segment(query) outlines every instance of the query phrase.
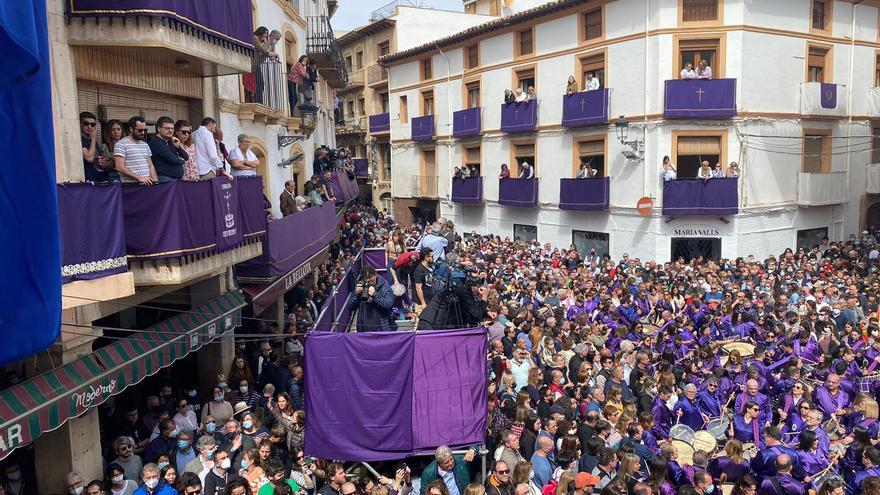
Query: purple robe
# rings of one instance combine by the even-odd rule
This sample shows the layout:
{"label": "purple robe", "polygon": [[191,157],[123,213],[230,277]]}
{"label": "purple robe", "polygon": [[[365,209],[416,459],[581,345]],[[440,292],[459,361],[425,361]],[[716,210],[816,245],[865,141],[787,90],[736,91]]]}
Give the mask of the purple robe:
{"label": "purple robe", "polygon": [[768,397],[759,391],[754,397],[750,396],[747,392],[742,392],[737,397],[735,401],[735,413],[742,414],[745,410],[746,404],[750,401],[756,403],[760,408],[758,419],[762,424],[772,419],[771,403]]}
{"label": "purple robe", "polygon": [[708,465],[707,470],[713,477],[716,481],[720,479],[721,473],[726,474],[726,483],[735,483],[745,474],[750,473],[750,467],[747,461],[738,464],[734,462],[727,456],[716,457],[710,460]]}
{"label": "purple robe", "polygon": [[672,416],[670,410],[662,399],[658,396],[654,398],[652,409],[652,414],[654,417],[654,424],[651,430],[655,437],[661,439],[665,439],[669,437],[669,430],[672,424]]}
{"label": "purple robe", "polygon": [[848,407],[850,403],[850,398],[843,390],[838,389],[836,396],[832,396],[826,387],[827,386],[822,386],[817,388],[815,394],[815,401],[820,410],[824,413],[826,420],[839,409],[844,409]]}
{"label": "purple robe", "polygon": [[796,480],[789,475],[785,474],[783,475],[778,475],[771,478],[767,478],[762,481],[758,490],[758,495],[782,495],[777,493],[778,492],[774,487],[774,483],[770,480],[775,479],[782,489],[785,495],[807,495],[807,485]]}
{"label": "purple robe", "polygon": [[745,443],[754,443],[757,449],[761,449],[764,445],[764,426],[755,418],[747,424],[743,415],[736,414],[733,420],[734,438]]}
{"label": "purple robe", "polygon": [[813,452],[809,452],[798,449],[797,454],[802,466],[807,473],[815,474],[825,469],[829,464],[828,458],[819,451]]}
{"label": "purple robe", "polygon": [[678,400],[673,408],[673,417],[676,417],[679,410],[683,413],[680,418],[680,423],[687,425],[696,431],[702,429],[704,422],[701,412],[697,404],[686,397],[683,397]]}

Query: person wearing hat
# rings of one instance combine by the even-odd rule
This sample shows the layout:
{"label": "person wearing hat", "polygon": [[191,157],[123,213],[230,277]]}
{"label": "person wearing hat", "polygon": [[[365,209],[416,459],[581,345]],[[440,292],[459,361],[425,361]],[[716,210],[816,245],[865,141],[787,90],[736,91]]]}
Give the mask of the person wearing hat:
{"label": "person wearing hat", "polygon": [[[225,422],[225,442],[221,443],[220,450],[224,450],[228,452],[233,465],[240,466],[241,459],[246,451],[258,448],[255,442],[251,437],[242,434],[240,422],[231,418]],[[240,412],[242,413],[248,410],[246,406]],[[240,404],[236,404],[237,409]]]}
{"label": "person wearing hat", "polygon": [[583,490],[585,494],[589,494],[593,492],[596,486],[600,483],[601,479],[597,476],[586,472],[579,472],[575,477],[575,485],[576,489]]}

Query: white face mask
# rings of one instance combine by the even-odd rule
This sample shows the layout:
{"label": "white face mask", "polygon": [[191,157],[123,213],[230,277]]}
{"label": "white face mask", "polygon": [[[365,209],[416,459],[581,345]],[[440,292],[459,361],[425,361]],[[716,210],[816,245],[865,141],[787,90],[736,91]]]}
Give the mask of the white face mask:
{"label": "white face mask", "polygon": [[78,486],[72,489],[71,489],[69,493],[72,495],[80,495],[83,493],[84,487],[82,486]]}
{"label": "white face mask", "polygon": [[111,478],[111,481],[115,484],[120,484],[124,481],[124,477],[123,475],[119,475]]}
{"label": "white face mask", "polygon": [[[156,488],[159,482],[158,478],[152,478],[154,479],[146,480],[145,483],[146,487],[151,490]],[[81,494],[76,494],[79,495]]]}
{"label": "white face mask", "polygon": [[222,469],[229,469],[231,466],[231,462],[228,457],[222,461],[221,462],[219,467]]}

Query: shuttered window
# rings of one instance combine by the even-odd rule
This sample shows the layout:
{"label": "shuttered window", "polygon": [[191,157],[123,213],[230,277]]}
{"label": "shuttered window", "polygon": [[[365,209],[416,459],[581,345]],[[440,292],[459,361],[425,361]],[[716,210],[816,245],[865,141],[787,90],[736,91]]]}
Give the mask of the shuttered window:
{"label": "shuttered window", "polygon": [[94,113],[103,122],[113,119],[117,119],[126,122],[133,116],[143,116],[148,124],[153,124],[162,116],[167,116],[175,120],[183,119],[191,121],[191,115],[190,102],[186,99],[172,97],[164,94],[96,84],[85,81],[77,80],[79,112],[86,111]]}
{"label": "shuttered window", "polygon": [[718,21],[718,0],[682,0],[682,22]]}
{"label": "shuttered window", "polygon": [[679,136],[677,142],[677,149],[678,155],[721,155],[721,138],[717,136]]}

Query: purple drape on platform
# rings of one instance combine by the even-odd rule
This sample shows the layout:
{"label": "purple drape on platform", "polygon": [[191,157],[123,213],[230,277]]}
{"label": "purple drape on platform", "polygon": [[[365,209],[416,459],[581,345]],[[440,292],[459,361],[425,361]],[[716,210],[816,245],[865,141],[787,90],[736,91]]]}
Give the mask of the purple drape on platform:
{"label": "purple drape on platform", "polygon": [[368,178],[370,174],[368,160],[364,158],[357,158],[353,159],[354,166],[355,176],[359,178]]}
{"label": "purple drape on platform", "polygon": [[581,92],[570,95],[563,96],[563,108],[562,127],[571,127],[608,124],[608,116],[609,89],[603,88],[598,90]]}
{"label": "purple drape on platform", "polygon": [[837,85],[832,83],[820,83],[821,99],[821,107],[827,109],[835,109],[837,106]]}
{"label": "purple drape on platform", "polygon": [[716,216],[734,215],[738,213],[737,178],[718,178],[705,181],[701,179],[681,179],[664,182],[662,214],[668,216],[685,216],[689,215]]}
{"label": "purple drape on platform", "polygon": [[428,141],[434,138],[434,126],[435,124],[433,115],[427,115],[429,116],[415,117],[411,118],[411,125],[412,139],[415,141]]}
{"label": "purple drape on platform", "polygon": [[359,195],[359,190],[355,179],[351,179],[345,172],[333,172],[332,175],[333,193],[339,202],[346,203],[358,197]]}
{"label": "purple drape on platform", "polygon": [[713,80],[666,80],[665,85],[665,106],[664,117],[669,118],[692,117],[711,118],[723,118],[732,117],[737,114],[736,103],[736,79],[715,79]]}
{"label": "purple drape on platform", "polygon": [[453,113],[453,136],[458,137],[466,137],[480,134],[481,130],[481,107],[476,107],[457,111]]}
{"label": "purple drape on platform", "polygon": [[471,204],[483,204],[483,177],[473,177],[471,178],[453,178],[452,183],[452,201],[456,203]]}
{"label": "purple drape on platform", "polygon": [[125,259],[125,234],[122,211],[121,188],[119,184],[92,185],[88,184],[58,184],[57,189],[59,222],[61,241],[62,282],[67,283],[76,280],[89,280],[127,271],[128,265]]}
{"label": "purple drape on platform", "polygon": [[213,0],[209,3],[202,0],[68,0],[69,14],[74,17],[109,17],[148,16],[161,17],[182,23],[197,30],[204,35],[234,43],[243,47],[252,48],[252,37],[253,26],[251,1],[245,0]]}
{"label": "purple drape on platform", "polygon": [[560,186],[560,193],[559,208],[563,210],[592,211],[607,211],[609,207],[610,181],[610,177],[603,177],[599,178],[573,179],[561,179]]}
{"label": "purple drape on platform", "polygon": [[[174,258],[198,253],[227,250],[241,245],[246,229],[259,229],[260,223],[258,216],[264,214],[261,188],[257,189],[252,181],[243,194],[238,180],[230,182],[223,177],[203,182],[174,181],[149,187],[145,187],[135,184],[122,184],[122,202],[126,239],[126,250],[130,258],[138,259],[149,258],[153,259]],[[228,210],[225,195],[231,191],[238,191],[237,209],[231,198]],[[222,189],[223,184],[229,185],[231,189]],[[233,227],[227,226],[231,220]]]}
{"label": "purple drape on platform", "polygon": [[313,207],[275,221],[268,223],[263,244],[263,252],[260,256],[237,265],[236,272],[239,276],[248,277],[270,278],[279,276],[299,266],[326,247],[337,235],[337,226],[334,205],[331,201],[319,207]]}
{"label": "purple drape on platform", "polygon": [[482,443],[484,439],[487,397],[485,363],[487,348],[485,329],[466,329],[450,331],[345,333],[314,332],[307,336],[305,362],[306,369],[305,400],[306,416],[322,419],[307,423],[305,455],[353,461],[377,461],[398,459],[412,455],[428,453],[440,445],[458,447]]}
{"label": "purple drape on platform", "polygon": [[362,255],[358,255],[355,260],[346,270],[342,279],[336,286],[320,311],[318,319],[313,325],[310,331],[327,332],[344,332],[348,327],[352,315],[347,306],[348,300],[357,280],[364,262]]}
{"label": "purple drape on platform", "polygon": [[538,202],[538,178],[526,179],[509,179],[499,179],[499,198],[498,203],[502,205],[533,208],[537,206]]}
{"label": "purple drape on platform", "polygon": [[388,132],[390,129],[390,113],[383,113],[369,116],[369,130],[371,134],[374,133]]}
{"label": "purple drape on platform", "polygon": [[364,261],[366,265],[374,268],[383,270],[387,267],[386,260],[386,254],[384,249],[370,249],[364,251]]}
{"label": "purple drape on platform", "polygon": [[509,133],[533,131],[537,126],[537,113],[538,105],[537,101],[531,101],[519,102],[502,104],[501,117],[501,131]]}
{"label": "purple drape on platform", "polygon": [[237,177],[235,180],[238,184],[239,212],[241,221],[241,228],[245,237],[250,237],[265,234],[267,226],[267,214],[263,208],[257,206],[258,198],[261,203],[263,197],[262,178],[258,176],[253,177]]}

